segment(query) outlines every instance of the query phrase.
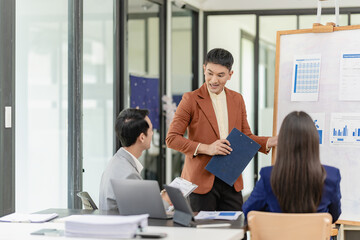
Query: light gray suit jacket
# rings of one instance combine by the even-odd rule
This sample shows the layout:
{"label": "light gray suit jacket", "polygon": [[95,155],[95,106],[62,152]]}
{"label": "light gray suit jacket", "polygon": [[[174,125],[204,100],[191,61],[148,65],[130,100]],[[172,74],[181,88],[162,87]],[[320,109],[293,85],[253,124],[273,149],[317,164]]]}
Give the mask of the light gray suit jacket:
{"label": "light gray suit jacket", "polygon": [[103,173],[100,185],[99,204],[99,210],[117,210],[117,206],[114,191],[111,184],[111,179],[137,179],[142,180],[142,178],[137,170],[135,162],[130,154],[121,147],[112,158],[108,164],[104,172]]}

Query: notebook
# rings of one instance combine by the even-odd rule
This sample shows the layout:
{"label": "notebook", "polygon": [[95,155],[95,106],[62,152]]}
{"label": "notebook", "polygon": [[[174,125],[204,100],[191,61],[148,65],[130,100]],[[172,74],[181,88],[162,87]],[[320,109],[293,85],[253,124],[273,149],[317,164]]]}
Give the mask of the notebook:
{"label": "notebook", "polygon": [[150,218],[171,219],[173,215],[166,213],[162,199],[160,195],[160,191],[159,186],[157,181],[153,180],[134,180],[126,179],[118,180],[112,179],[111,183],[113,187],[116,200],[119,212],[119,214],[123,215],[127,215],[148,214]]}
{"label": "notebook", "polygon": [[260,149],[260,145],[243,133],[234,127],[227,138],[231,144],[230,147],[234,150],[229,154],[224,156],[220,155],[213,156],[205,168],[207,170],[212,173],[219,178],[232,187],[250,161],[258,151]]}

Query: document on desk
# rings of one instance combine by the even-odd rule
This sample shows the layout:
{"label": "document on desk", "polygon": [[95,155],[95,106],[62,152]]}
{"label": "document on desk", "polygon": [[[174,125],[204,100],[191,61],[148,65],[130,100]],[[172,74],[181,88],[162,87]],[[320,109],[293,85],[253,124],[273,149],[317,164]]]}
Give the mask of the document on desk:
{"label": "document on desk", "polygon": [[260,148],[260,145],[234,127],[227,138],[230,143],[230,147],[234,150],[231,153],[225,156],[221,155],[217,155],[212,157],[212,158],[205,168],[207,170],[225,182],[229,185],[232,186],[241,174],[250,161],[254,156]]}
{"label": "document on desk", "polygon": [[104,238],[133,238],[138,230],[144,228],[148,226],[148,220],[149,214],[142,214],[140,215],[130,215],[126,216],[112,215],[113,216],[105,215],[73,215],[69,217],[65,221],[65,237],[81,237]]}
{"label": "document on desk", "polygon": [[36,223],[40,223],[49,221],[57,217],[58,215],[57,213],[47,214],[31,214],[17,213],[14,213],[7,215],[0,218],[0,222],[17,222]]}
{"label": "document on desk", "polygon": [[201,211],[193,218],[196,220],[212,219],[221,220],[237,220],[237,219],[242,213],[242,211]]}
{"label": "document on desk", "polygon": [[180,177],[176,177],[169,185],[169,186],[177,188],[183,193],[184,197],[186,197],[195,190],[198,186],[198,185],[192,183]]}

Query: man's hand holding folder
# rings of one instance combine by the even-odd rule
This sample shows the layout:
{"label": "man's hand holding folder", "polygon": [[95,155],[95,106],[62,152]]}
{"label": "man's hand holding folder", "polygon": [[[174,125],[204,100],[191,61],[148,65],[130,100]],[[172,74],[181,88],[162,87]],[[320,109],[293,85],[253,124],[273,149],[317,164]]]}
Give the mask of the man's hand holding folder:
{"label": "man's hand holding folder", "polygon": [[[205,169],[212,173],[219,178],[231,186],[232,186],[248,164],[260,148],[260,145],[240,131],[238,129],[234,128],[229,135],[227,139],[232,150],[230,154],[226,155],[214,155],[207,165]],[[220,141],[225,141],[223,140],[217,140]]]}

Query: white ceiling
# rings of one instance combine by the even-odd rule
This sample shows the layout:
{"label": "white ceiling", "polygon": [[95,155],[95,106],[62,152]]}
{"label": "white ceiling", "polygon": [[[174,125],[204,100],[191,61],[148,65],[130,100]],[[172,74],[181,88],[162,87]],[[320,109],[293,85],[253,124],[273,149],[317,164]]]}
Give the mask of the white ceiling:
{"label": "white ceiling", "polygon": [[[186,2],[205,11],[213,11],[236,10],[257,10],[274,9],[272,10],[281,9],[298,9],[313,8],[317,8],[318,0],[183,0]],[[360,0],[339,0],[340,9],[343,7],[360,7]],[[327,1],[323,1],[322,4],[323,8],[333,8],[335,4],[335,0],[329,0]]]}

